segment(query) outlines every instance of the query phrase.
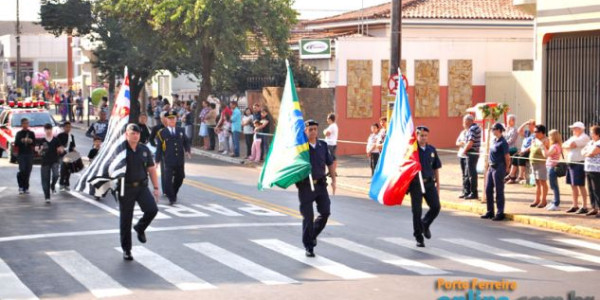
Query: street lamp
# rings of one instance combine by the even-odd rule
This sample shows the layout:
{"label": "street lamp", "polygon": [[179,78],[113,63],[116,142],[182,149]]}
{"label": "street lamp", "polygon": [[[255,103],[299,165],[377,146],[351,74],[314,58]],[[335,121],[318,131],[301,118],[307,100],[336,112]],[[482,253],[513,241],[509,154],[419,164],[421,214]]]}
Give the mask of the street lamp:
{"label": "street lamp", "polygon": [[19,0],[16,0],[16,38],[17,48],[16,77],[16,84],[18,89],[21,85],[21,56],[20,35],[20,28],[19,7]]}

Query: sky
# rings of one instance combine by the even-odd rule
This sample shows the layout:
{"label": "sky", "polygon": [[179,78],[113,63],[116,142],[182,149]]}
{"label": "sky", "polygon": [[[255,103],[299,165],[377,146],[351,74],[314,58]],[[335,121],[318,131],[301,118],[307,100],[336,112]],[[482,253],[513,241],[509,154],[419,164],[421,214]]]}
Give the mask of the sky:
{"label": "sky", "polygon": [[[299,19],[312,19],[325,17],[342,13],[348,11],[357,10],[364,6],[367,7],[376,5],[387,2],[391,2],[391,0],[296,0],[293,6],[300,14]],[[40,0],[20,0],[20,18],[24,21],[38,21],[38,17]],[[16,0],[0,0],[0,21],[16,20]]]}

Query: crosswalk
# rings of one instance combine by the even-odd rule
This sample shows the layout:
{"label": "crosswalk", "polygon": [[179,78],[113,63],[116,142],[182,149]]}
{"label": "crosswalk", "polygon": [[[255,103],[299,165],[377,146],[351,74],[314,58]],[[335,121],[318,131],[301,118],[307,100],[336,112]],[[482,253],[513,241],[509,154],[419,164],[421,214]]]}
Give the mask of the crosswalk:
{"label": "crosswalk", "polygon": [[[221,284],[209,275],[212,269],[197,267],[203,265],[198,261],[210,261],[226,267],[218,272],[247,277],[258,284],[271,285],[303,284],[303,278],[298,278],[299,274],[313,274],[304,272],[290,272],[291,268],[321,272],[323,276],[344,280],[372,280],[382,275],[372,269],[361,270],[364,261],[371,265],[380,263],[395,269],[399,275],[428,276],[471,273],[480,275],[513,274],[554,271],[567,273],[594,272],[600,270],[600,244],[576,239],[557,239],[542,242],[523,239],[496,239],[495,246],[461,238],[443,238],[427,248],[416,248],[412,240],[396,237],[378,237],[362,243],[342,237],[323,237],[320,241],[316,258],[305,258],[303,249],[284,240],[269,238],[238,241],[235,247],[229,242],[193,242],[175,246],[179,252],[186,251],[184,260],[163,248],[155,249],[150,246],[135,246],[132,251],[136,260],[132,263],[122,262],[116,254],[114,266],[139,266],[155,276],[148,276],[146,285],[169,285],[179,291],[195,291],[219,289]],[[128,275],[114,278],[115,270],[106,270],[107,264],[98,257],[74,250],[44,251],[42,257],[72,279],[72,284],[84,289],[95,298],[110,298],[135,294],[136,288],[127,281]],[[11,268],[10,261],[0,259],[0,299],[37,299],[45,295],[35,295],[36,270],[18,269],[19,263]],[[120,251],[109,247],[99,251]],[[124,268],[120,272],[134,271]],[[20,279],[26,273],[27,280]],[[275,269],[275,264],[282,269]]]}

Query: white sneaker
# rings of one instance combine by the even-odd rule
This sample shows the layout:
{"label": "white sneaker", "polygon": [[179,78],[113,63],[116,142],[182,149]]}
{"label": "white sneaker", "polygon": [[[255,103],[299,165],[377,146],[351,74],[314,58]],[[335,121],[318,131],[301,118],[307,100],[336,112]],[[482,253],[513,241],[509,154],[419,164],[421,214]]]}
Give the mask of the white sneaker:
{"label": "white sneaker", "polygon": [[19,188],[19,195],[25,194],[24,193],[24,192],[22,188]]}
{"label": "white sneaker", "polygon": [[45,201],[45,203],[50,204],[51,202],[52,201],[48,198],[46,198]]}
{"label": "white sneaker", "polygon": [[555,206],[553,203],[549,205],[545,208],[549,211],[558,211],[560,210],[559,207]]}
{"label": "white sneaker", "polygon": [[223,151],[222,153],[223,155],[227,155],[229,153],[227,151]]}

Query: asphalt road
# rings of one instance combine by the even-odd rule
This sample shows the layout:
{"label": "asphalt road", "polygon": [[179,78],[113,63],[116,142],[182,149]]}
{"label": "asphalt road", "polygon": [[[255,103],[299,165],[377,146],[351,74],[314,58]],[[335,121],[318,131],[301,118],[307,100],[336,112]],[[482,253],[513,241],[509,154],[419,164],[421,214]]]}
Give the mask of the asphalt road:
{"label": "asphalt road", "polygon": [[[467,294],[466,290],[437,290],[438,282],[489,281],[516,282],[515,290],[482,291],[480,296],[492,296],[496,299],[527,299],[544,296],[567,298],[567,293],[574,290],[578,296],[600,296],[597,280],[600,274],[600,242],[569,235],[510,224],[481,220],[476,216],[444,210],[432,227],[433,239],[427,240],[425,249],[416,249],[412,236],[410,207],[382,207],[360,195],[342,190],[333,198],[331,222],[320,237],[315,258],[305,258],[301,242],[301,227],[295,188],[260,192],[255,188],[259,170],[222,163],[196,156],[186,164],[187,177],[177,207],[168,207],[166,199],[161,199],[160,214],[147,232],[148,244],[141,245],[134,239],[134,262],[124,262],[119,251],[118,206],[111,197],[98,201],[74,192],[62,192],[52,196],[52,204],[44,204],[40,183],[39,166],[35,166],[31,178],[31,195],[18,196],[15,176],[18,166],[9,164],[4,157],[0,163],[0,299],[26,299],[30,298],[83,299],[105,298],[126,299],[445,299]],[[86,155],[92,142],[76,129],[78,149]]]}

